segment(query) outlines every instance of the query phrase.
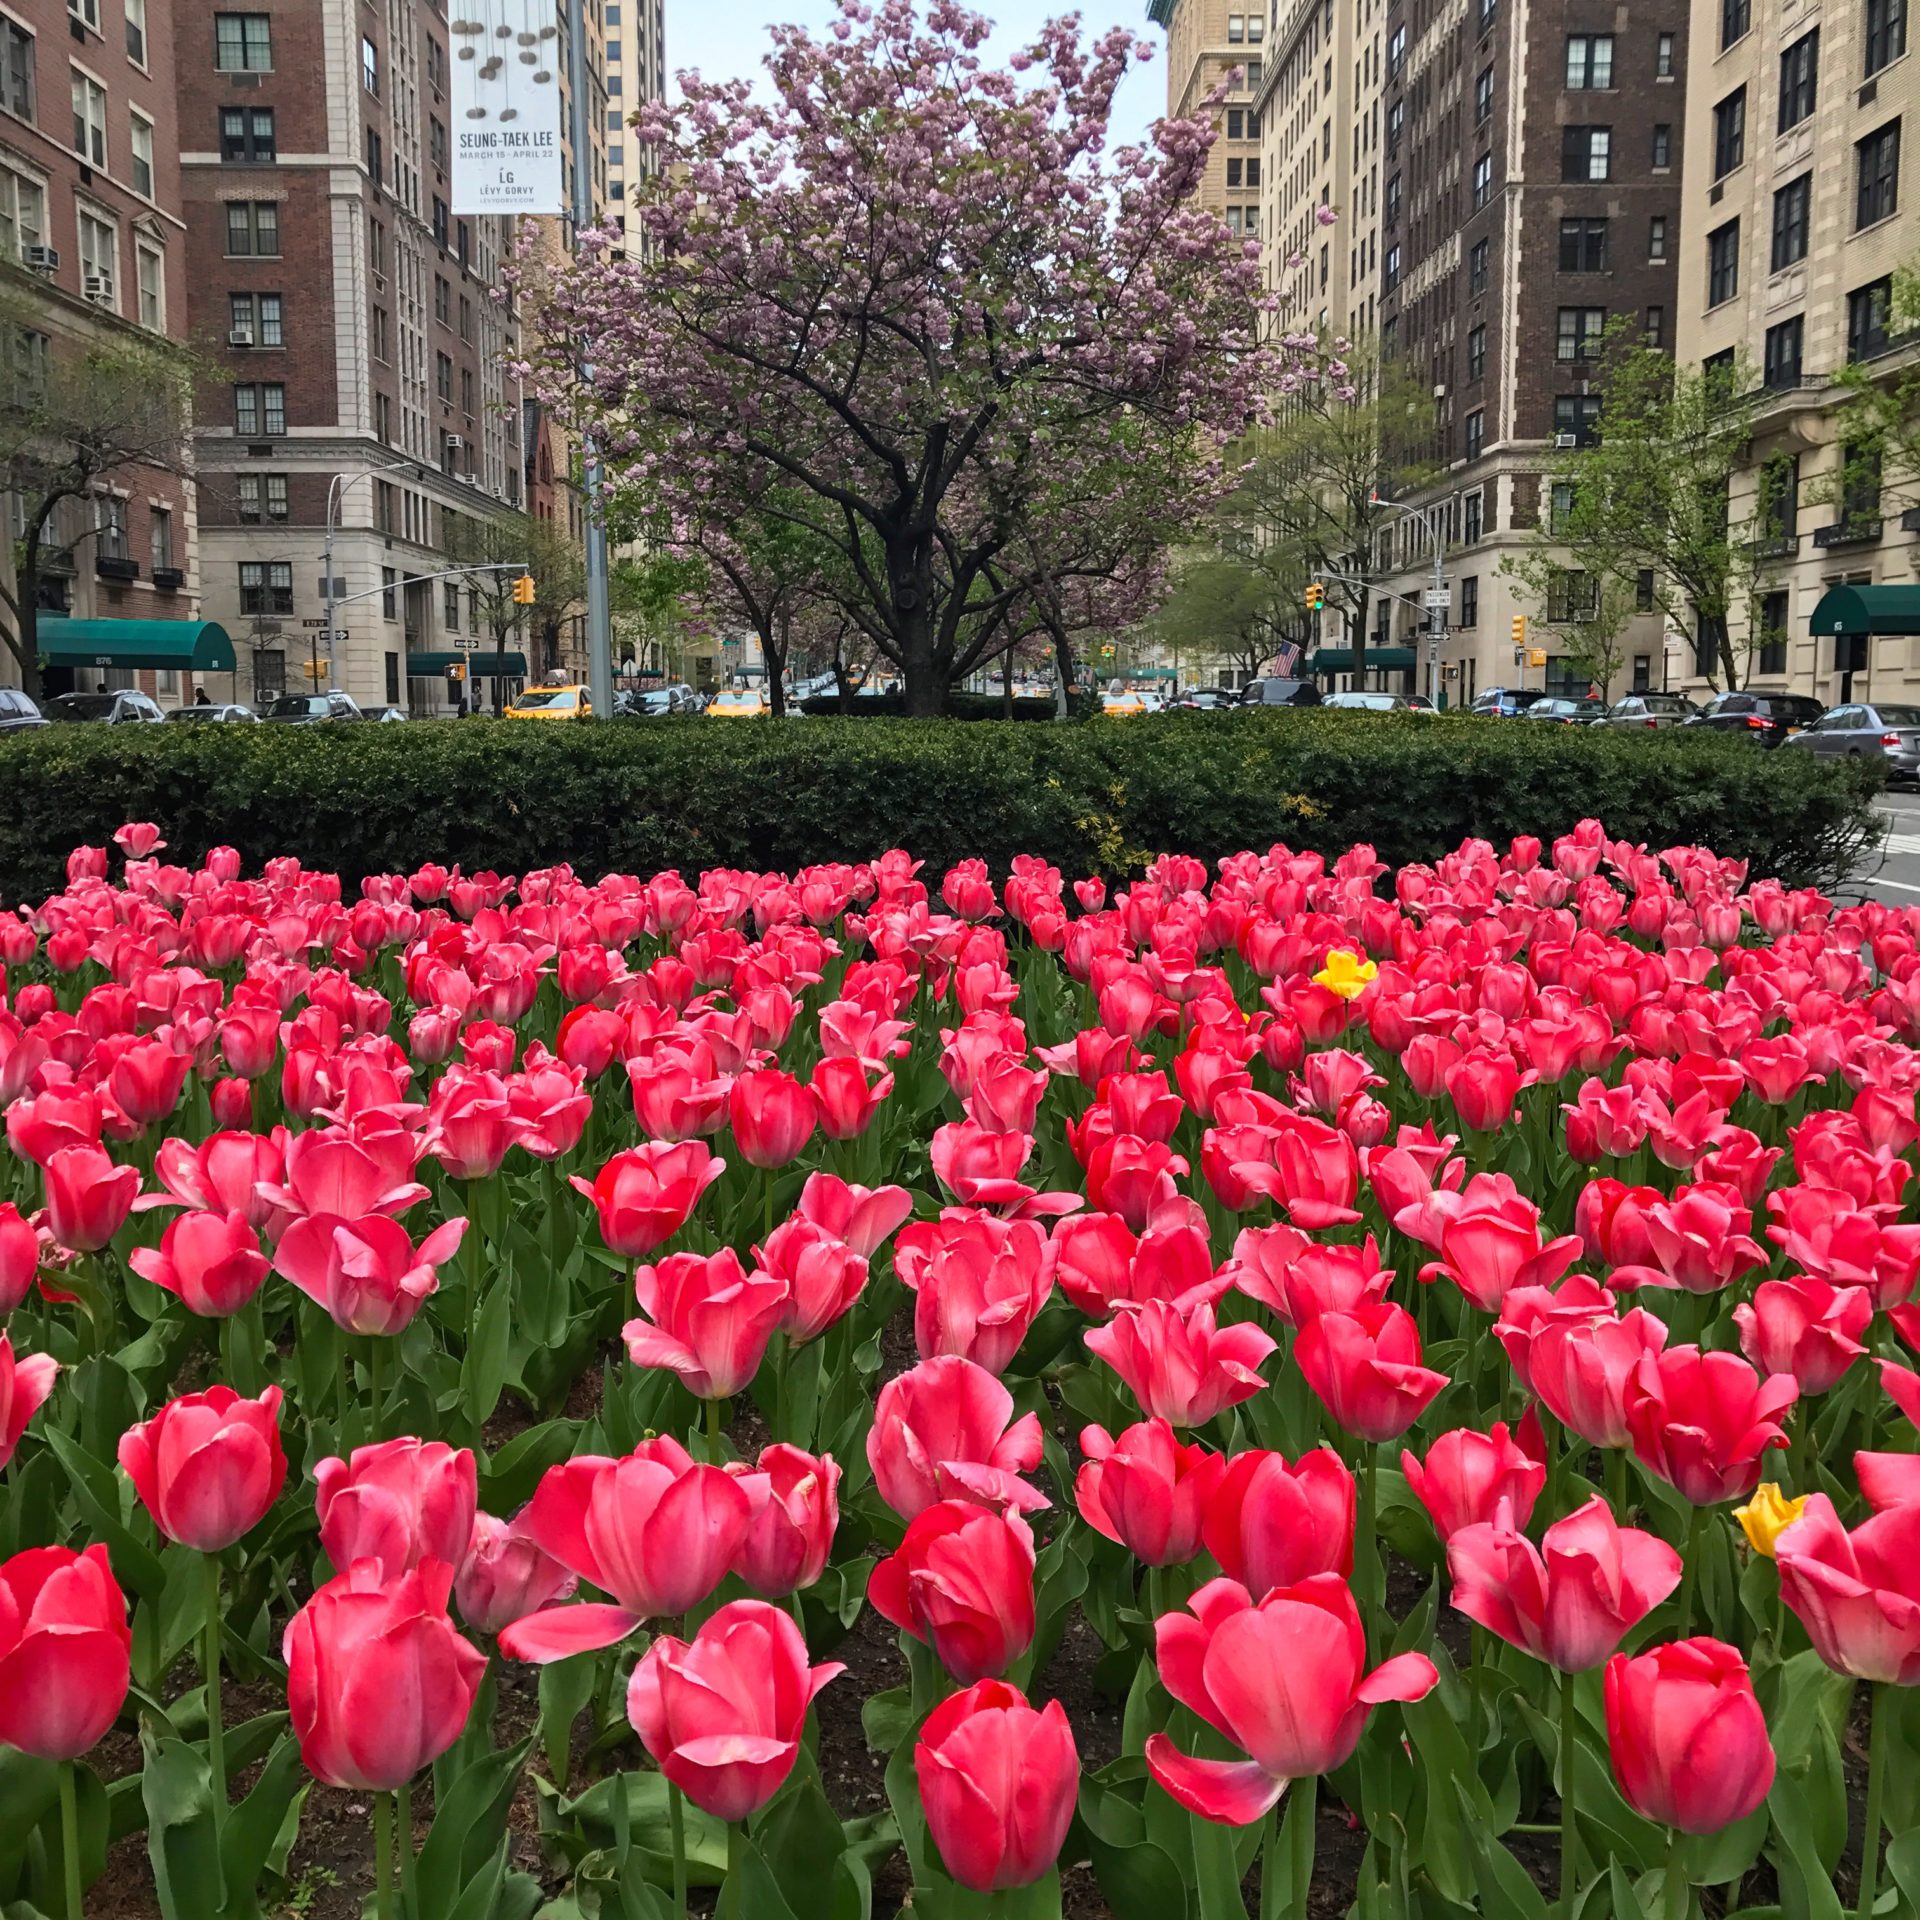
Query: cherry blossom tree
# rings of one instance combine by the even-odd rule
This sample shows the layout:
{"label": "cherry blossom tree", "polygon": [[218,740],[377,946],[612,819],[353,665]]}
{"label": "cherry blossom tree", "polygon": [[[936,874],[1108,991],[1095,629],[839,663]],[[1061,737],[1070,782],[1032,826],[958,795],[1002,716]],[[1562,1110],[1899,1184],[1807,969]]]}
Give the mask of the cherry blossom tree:
{"label": "cherry blossom tree", "polygon": [[[546,290],[551,361],[536,369],[556,402],[600,436],[615,490],[697,498],[713,519],[767,500],[832,555],[848,611],[903,680],[909,713],[938,713],[950,687],[1093,565],[1138,576],[1142,528],[1193,512],[1218,483],[1220,448],[1274,397],[1314,380],[1342,388],[1345,371],[1298,334],[1263,341],[1256,250],[1195,201],[1217,119],[1161,121],[1149,146],[1107,149],[1114,90],[1147,45],[1119,28],[1083,47],[1074,17],[1054,22],[1003,72],[981,62],[988,23],[955,4],[844,0],[829,36],[775,27],[764,100],[745,83],[682,75],[682,102],[649,104],[633,123],[653,162],[633,215],[647,242],[621,259],[605,231]],[[572,352],[584,342],[596,373],[587,387],[572,379]],[[1043,509],[1062,490],[1082,496],[1064,522]],[[1085,475],[1105,476],[1106,494],[1089,498]]]}

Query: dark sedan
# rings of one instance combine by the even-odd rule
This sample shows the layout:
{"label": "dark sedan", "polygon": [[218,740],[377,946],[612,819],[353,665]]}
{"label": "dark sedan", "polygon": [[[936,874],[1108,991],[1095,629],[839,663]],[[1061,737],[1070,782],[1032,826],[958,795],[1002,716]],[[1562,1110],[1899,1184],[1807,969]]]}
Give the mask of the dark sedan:
{"label": "dark sedan", "polygon": [[1571,726],[1583,726],[1595,724],[1606,714],[1606,707],[1599,699],[1550,697],[1536,700],[1517,716],[1522,719]]}
{"label": "dark sedan", "polygon": [[1733,689],[1714,696],[1700,713],[1683,725],[1734,733],[1766,748],[1776,748],[1820,719],[1826,709],[1809,696]]}

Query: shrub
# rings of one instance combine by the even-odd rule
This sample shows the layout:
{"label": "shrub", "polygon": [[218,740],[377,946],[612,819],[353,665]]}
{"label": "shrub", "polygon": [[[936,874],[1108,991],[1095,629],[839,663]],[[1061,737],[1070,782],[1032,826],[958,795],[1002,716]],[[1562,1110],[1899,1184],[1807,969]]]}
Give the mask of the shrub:
{"label": "shrub", "polygon": [[[1054,723],[1056,714],[1053,696],[1019,696],[1013,700],[1011,716],[1006,713],[1003,694],[949,691],[945,717],[966,721],[1010,719],[1020,722]],[[853,695],[843,711],[837,693],[811,696],[797,703],[810,716],[869,719],[905,717],[905,696],[900,691]],[[1088,718],[1099,710],[1099,696],[1075,690],[1068,697],[1069,715],[1075,719]]]}
{"label": "shrub", "polygon": [[347,878],[439,860],[511,872],[566,861],[585,874],[723,865],[779,869],[907,847],[937,870],[972,854],[1003,870],[1014,853],[1040,854],[1070,872],[1128,873],[1162,850],[1213,857],[1279,842],[1328,854],[1367,841],[1389,865],[1434,859],[1467,837],[1555,836],[1592,815],[1617,836],[1657,847],[1700,842],[1793,884],[1837,884],[1874,838],[1871,770],[1681,731],[1642,736],[1464,719],[1245,710],[1038,727],[889,719],[578,728],[486,721],[361,728],[55,728],[0,743],[0,897],[35,900],[59,884],[68,847],[103,841],[128,818],[158,821],[182,861],[229,842],[252,867],[286,853]]}

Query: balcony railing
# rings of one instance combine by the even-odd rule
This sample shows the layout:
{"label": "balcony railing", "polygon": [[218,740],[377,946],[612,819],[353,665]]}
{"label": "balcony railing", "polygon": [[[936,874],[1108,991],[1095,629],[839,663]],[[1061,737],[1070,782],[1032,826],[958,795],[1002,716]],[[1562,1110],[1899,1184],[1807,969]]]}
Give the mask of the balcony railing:
{"label": "balcony railing", "polygon": [[1884,522],[1876,518],[1871,520],[1861,519],[1844,520],[1815,530],[1813,538],[1815,548],[1823,550],[1872,544],[1881,539]]}

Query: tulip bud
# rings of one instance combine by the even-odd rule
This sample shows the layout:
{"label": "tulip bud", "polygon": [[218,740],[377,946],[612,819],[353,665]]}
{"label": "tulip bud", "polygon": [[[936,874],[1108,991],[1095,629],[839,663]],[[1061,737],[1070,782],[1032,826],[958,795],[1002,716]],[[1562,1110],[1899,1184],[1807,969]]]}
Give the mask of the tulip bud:
{"label": "tulip bud", "polygon": [[118,1458],[159,1531],[168,1539],[202,1553],[220,1553],[240,1539],[265,1517],[285,1482],[286,1464],[279,1431],[280,1388],[269,1385],[258,1399],[245,1399],[223,1384],[168,1402],[147,1421],[128,1430],[119,1441]]}
{"label": "tulip bud", "polygon": [[1614,1776],[1624,1798],[1642,1816],[1692,1835],[1713,1834],[1745,1818],[1764,1802],[1776,1776],[1775,1755],[1745,1661],[1732,1646],[1704,1637],[1656,1647],[1636,1658],[1616,1653],[1605,1673],[1605,1711]]}
{"label": "tulip bud", "polygon": [[1789,1499],[1777,1483],[1764,1481],[1755,1490],[1749,1502],[1735,1510],[1735,1517],[1753,1550],[1768,1559],[1775,1558],[1775,1546],[1781,1532],[1799,1518],[1807,1503],[1807,1496]]}
{"label": "tulip bud", "polygon": [[49,1761],[76,1759],[103,1738],[123,1707],[129,1683],[131,1638],[125,1599],[112,1574],[105,1546],[94,1544],[81,1553],[57,1546],[24,1550],[0,1565],[0,1743]]}

